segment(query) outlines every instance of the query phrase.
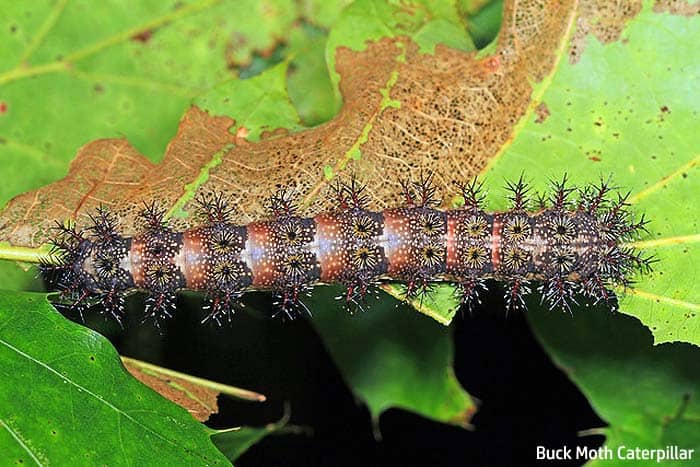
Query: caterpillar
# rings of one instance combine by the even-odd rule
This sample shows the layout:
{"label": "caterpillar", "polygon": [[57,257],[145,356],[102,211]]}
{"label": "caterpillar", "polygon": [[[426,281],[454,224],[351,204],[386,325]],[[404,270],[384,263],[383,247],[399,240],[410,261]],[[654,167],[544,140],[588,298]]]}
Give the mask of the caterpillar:
{"label": "caterpillar", "polygon": [[646,218],[635,220],[628,208],[628,196],[615,191],[607,181],[583,188],[569,187],[566,176],[552,183],[551,195],[532,195],[523,178],[506,184],[511,209],[489,213],[484,206],[483,182],[474,179],[458,186],[464,204],[459,208],[442,210],[430,175],[418,181],[402,183],[405,205],[377,212],[366,209],[369,202],[365,187],[354,178],[329,185],[338,209],[308,218],[299,216],[293,190],[281,187],[266,203],[269,219],[241,226],[229,222],[233,209],[221,193],[204,193],[195,197],[202,225],[180,232],[173,230],[165,219],[165,210],[154,203],[146,204],[141,215],[144,233],[130,238],[119,235],[117,216],[101,206],[91,216],[91,226],[79,230],[74,223],[57,224],[51,255],[40,267],[45,276],[61,293],[62,301],[81,312],[95,302],[121,324],[126,294],[137,289],[146,291],[145,316],[157,320],[173,315],[177,291],[187,289],[205,293],[208,311],[203,321],[229,319],[248,290],[271,290],[278,309],[291,317],[306,309],[301,298],[317,283],[345,285],[344,301],[359,304],[376,285],[389,281],[404,283],[407,300],[427,295],[436,282],[445,281],[455,284],[462,303],[472,307],[491,280],[503,284],[507,308],[525,309],[525,297],[535,289],[550,308],[570,309],[579,295],[595,302],[616,300],[612,287],[631,285],[634,274],[649,271],[653,258],[643,256],[629,244],[645,230]]}

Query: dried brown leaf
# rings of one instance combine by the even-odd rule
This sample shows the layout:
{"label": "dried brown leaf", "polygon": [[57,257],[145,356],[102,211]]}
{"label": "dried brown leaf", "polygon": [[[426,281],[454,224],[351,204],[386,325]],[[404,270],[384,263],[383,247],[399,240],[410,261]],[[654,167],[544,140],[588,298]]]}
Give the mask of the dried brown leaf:
{"label": "dried brown leaf", "polygon": [[207,420],[210,416],[218,411],[218,405],[217,398],[220,393],[215,390],[198,385],[186,380],[169,375],[165,375],[150,371],[125,360],[123,363],[126,369],[138,380],[169,400],[185,408],[193,417],[202,422]]}

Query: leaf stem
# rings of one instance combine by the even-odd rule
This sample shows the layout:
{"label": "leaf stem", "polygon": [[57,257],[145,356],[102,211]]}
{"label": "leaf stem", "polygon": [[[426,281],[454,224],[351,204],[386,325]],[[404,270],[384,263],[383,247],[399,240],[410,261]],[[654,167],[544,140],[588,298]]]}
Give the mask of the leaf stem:
{"label": "leaf stem", "polygon": [[0,260],[17,261],[31,263],[49,262],[53,264],[58,264],[59,260],[55,255],[51,255],[51,249],[49,245],[43,245],[37,248],[14,246],[6,242],[0,242]]}
{"label": "leaf stem", "polygon": [[700,234],[683,236],[668,237],[650,240],[631,242],[626,245],[638,249],[644,249],[667,246],[700,242]]}
{"label": "leaf stem", "polygon": [[599,435],[607,435],[609,429],[606,427],[594,427],[596,428],[592,428],[578,431],[576,436],[583,437]]}
{"label": "leaf stem", "polygon": [[267,399],[265,395],[248,390],[215,382],[205,379],[182,373],[155,365],[150,363],[127,357],[121,356],[122,361],[138,368],[159,374],[176,378],[210,389],[241,399],[259,402],[263,402]]}

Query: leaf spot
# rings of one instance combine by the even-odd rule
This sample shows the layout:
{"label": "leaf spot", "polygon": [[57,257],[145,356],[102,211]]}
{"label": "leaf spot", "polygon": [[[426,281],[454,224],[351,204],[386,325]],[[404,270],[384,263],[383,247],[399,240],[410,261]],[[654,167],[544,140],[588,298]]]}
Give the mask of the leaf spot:
{"label": "leaf spot", "polygon": [[541,124],[542,123],[550,116],[550,111],[547,106],[546,103],[542,102],[540,103],[539,103],[535,109],[535,112],[537,116],[535,120],[535,123]]}
{"label": "leaf spot", "polygon": [[137,42],[146,43],[150,41],[153,35],[154,31],[151,29],[147,29],[136,34],[131,37],[131,40]]}

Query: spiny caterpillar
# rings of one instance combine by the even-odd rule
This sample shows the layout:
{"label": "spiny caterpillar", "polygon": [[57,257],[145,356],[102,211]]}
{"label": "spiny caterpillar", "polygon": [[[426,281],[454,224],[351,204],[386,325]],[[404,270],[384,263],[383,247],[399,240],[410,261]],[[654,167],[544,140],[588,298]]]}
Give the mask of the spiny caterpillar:
{"label": "spiny caterpillar", "polygon": [[566,177],[555,183],[549,197],[539,196],[537,211],[529,211],[529,189],[522,180],[507,184],[511,208],[503,212],[485,212],[482,185],[475,179],[459,186],[464,206],[441,211],[430,176],[404,185],[405,205],[375,213],[366,209],[369,200],[364,187],[353,178],[330,186],[338,209],[309,218],[298,217],[292,190],[281,189],[265,203],[271,218],[244,226],[230,224],[231,206],[221,194],[207,193],[196,198],[204,225],[181,232],[173,231],[164,218],[165,211],[154,204],[147,205],[141,214],[145,227],[142,235],[126,238],[119,234],[116,216],[101,207],[91,216],[92,226],[80,231],[73,225],[58,225],[52,255],[59,261],[46,261],[41,268],[73,308],[81,310],[97,302],[119,322],[124,314],[124,295],[138,288],[146,292],[146,318],[170,317],[174,310],[176,292],[182,288],[206,293],[208,316],[203,320],[229,318],[247,290],[272,290],[279,310],[291,316],[306,308],[299,298],[317,283],[340,283],[348,289],[342,298],[349,304],[360,302],[376,284],[387,281],[404,282],[407,299],[421,298],[439,281],[454,282],[465,306],[476,304],[489,279],[503,284],[508,308],[523,308],[534,281],[543,303],[568,310],[578,294],[596,302],[616,299],[610,288],[630,285],[633,273],[649,271],[651,261],[627,244],[645,230],[645,218],[635,221],[627,208],[627,194],[610,199],[612,188],[605,182],[580,189],[568,187]]}

